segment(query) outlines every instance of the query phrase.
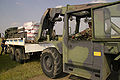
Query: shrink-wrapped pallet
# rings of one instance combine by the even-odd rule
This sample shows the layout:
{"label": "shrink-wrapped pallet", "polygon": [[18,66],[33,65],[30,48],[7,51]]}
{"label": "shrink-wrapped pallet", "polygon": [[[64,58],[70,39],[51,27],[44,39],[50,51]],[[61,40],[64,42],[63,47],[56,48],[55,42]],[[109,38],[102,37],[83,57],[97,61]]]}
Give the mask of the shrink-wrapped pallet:
{"label": "shrink-wrapped pallet", "polygon": [[[31,22],[27,22],[23,24],[24,25],[18,28],[19,33],[26,32],[27,36],[27,40],[35,40],[35,38],[38,34],[39,27],[39,23]],[[21,31],[22,28],[24,31]]]}
{"label": "shrink-wrapped pallet", "polygon": [[36,30],[31,30],[31,33],[33,33],[37,34],[38,33],[38,29]]}

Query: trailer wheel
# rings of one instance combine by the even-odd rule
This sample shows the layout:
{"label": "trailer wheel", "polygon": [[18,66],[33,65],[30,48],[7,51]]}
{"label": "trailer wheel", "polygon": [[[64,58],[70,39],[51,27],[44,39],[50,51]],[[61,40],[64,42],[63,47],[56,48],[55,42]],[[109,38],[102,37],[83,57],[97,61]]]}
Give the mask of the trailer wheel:
{"label": "trailer wheel", "polygon": [[15,60],[15,48],[14,47],[10,47],[10,52],[9,57],[10,55],[11,60]]}
{"label": "trailer wheel", "polygon": [[62,72],[62,61],[61,56],[58,51],[54,48],[49,48],[44,50],[42,55],[41,56],[41,65],[42,69],[46,76],[51,77],[49,78],[54,78],[58,77],[58,74],[59,76]]}
{"label": "trailer wheel", "polygon": [[22,49],[18,48],[15,50],[15,60],[20,63],[23,63],[22,56],[23,52]]}

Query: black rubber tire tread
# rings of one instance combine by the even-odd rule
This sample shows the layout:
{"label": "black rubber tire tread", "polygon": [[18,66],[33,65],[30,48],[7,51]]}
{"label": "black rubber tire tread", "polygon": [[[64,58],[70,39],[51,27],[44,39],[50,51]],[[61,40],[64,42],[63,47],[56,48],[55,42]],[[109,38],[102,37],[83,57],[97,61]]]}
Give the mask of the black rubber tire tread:
{"label": "black rubber tire tread", "polygon": [[[48,78],[53,78],[53,79],[58,77],[59,75],[60,77],[60,73],[61,74],[63,69],[62,68],[62,58],[60,54],[56,48],[48,48],[44,50],[43,51],[43,52],[40,59],[41,63],[41,65],[42,69],[46,76],[50,77]],[[53,63],[53,66],[54,64],[53,69],[51,72],[47,72],[44,67],[43,64],[44,64],[43,61],[45,55],[51,55],[51,56],[53,60],[52,59]]]}
{"label": "black rubber tire tread", "polygon": [[14,47],[10,47],[10,51],[11,53],[9,55],[11,59],[11,60],[15,60],[15,48]]}
{"label": "black rubber tire tread", "polygon": [[23,53],[22,49],[18,48],[15,50],[15,60],[20,63],[23,63],[22,57],[22,53]]}

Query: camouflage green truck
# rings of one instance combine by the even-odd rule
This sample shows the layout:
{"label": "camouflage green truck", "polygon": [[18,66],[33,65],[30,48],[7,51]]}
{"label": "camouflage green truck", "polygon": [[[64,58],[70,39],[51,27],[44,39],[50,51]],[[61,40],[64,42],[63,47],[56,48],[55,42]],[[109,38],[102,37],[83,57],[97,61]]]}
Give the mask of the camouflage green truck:
{"label": "camouflage green truck", "polygon": [[[28,59],[29,59],[29,54],[37,52],[41,53],[41,57],[40,60],[42,69],[46,76],[50,77],[51,78],[55,78],[59,76],[62,72],[68,73],[88,79],[93,80],[105,80],[109,78],[110,79],[109,75],[114,71],[119,71],[120,67],[120,15],[120,1],[112,3],[83,4],[81,5],[67,5],[66,7],[56,8],[51,8],[47,9],[41,19],[39,29],[39,33],[34,43],[27,43],[25,42],[25,38],[16,38],[11,39],[11,38],[7,39],[6,43],[10,46],[11,55],[13,60],[14,58],[19,62]],[[54,39],[52,34],[55,25],[59,20],[59,22],[63,21],[64,26],[59,26],[62,27],[63,31],[62,35],[56,35],[55,34]],[[81,24],[85,23],[88,27],[87,22],[91,22],[92,26],[90,32],[91,30],[91,34],[89,34],[89,32],[82,34],[82,30],[84,30],[84,26]],[[14,44],[12,42],[13,40]]]}

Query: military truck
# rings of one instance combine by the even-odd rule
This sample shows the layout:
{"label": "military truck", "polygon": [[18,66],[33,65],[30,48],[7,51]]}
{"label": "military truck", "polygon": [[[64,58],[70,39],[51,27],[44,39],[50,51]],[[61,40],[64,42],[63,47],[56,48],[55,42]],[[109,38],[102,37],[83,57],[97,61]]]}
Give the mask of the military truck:
{"label": "military truck", "polygon": [[[40,56],[40,60],[42,69],[46,76],[50,77],[51,78],[55,78],[59,76],[62,72],[68,73],[88,79],[93,80],[105,80],[109,78],[110,79],[109,75],[114,71],[118,71],[120,68],[120,37],[119,39],[120,33],[120,22],[119,24],[120,18],[120,1],[112,3],[102,3],[75,5],[67,5],[66,7],[56,8],[48,8],[45,12],[41,19],[39,29],[39,33],[34,43],[27,43],[25,38],[7,38],[6,43],[10,48],[9,47],[10,54],[12,59],[16,59],[16,61],[21,62],[21,61],[29,59],[29,55],[30,55],[37,52],[41,53]],[[64,25],[65,26],[60,26],[56,28],[60,31],[60,27],[63,27],[63,34],[61,35],[55,35],[54,38],[52,34],[55,25],[58,21],[62,21]],[[91,32],[91,38],[88,37],[90,37],[89,33],[81,34],[81,32],[84,28],[83,24],[82,26],[83,21],[86,23],[90,22],[92,23]],[[78,34],[79,32],[79,35],[75,35]],[[115,36],[117,35],[118,37]]]}

